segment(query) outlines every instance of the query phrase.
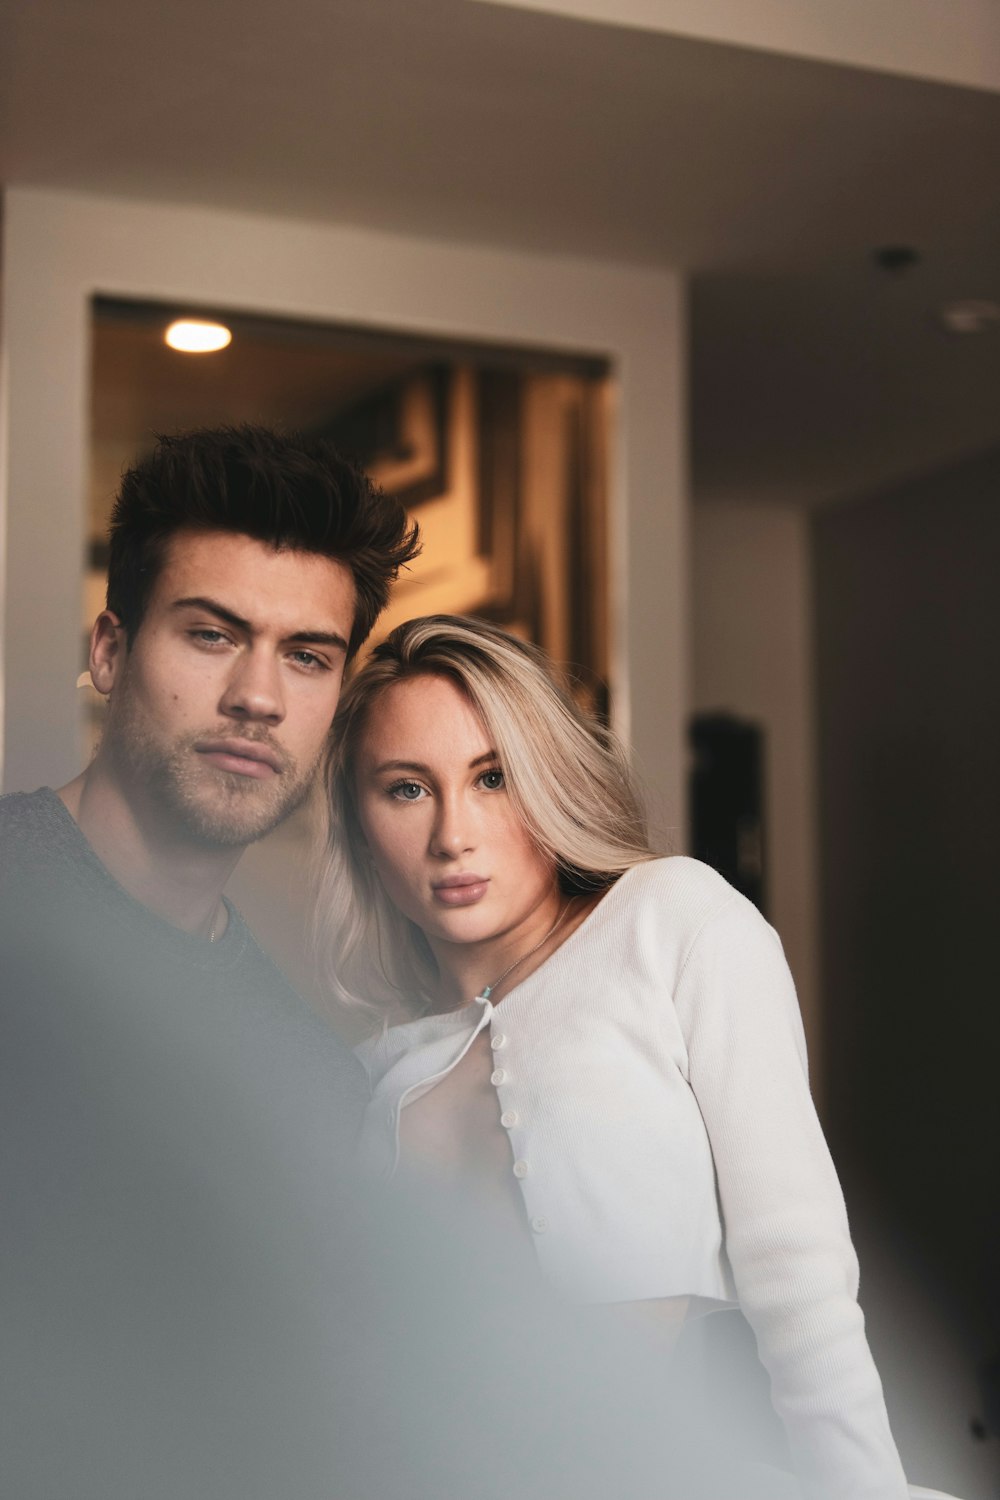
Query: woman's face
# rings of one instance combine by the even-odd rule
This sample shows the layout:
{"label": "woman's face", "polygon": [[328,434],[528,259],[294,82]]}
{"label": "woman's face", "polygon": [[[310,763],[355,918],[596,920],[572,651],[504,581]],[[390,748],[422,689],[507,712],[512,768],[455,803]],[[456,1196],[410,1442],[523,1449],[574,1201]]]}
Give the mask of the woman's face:
{"label": "woman's face", "polygon": [[483,723],[462,690],[449,678],[426,674],[396,683],[382,692],[370,710],[355,759],[356,791],[361,825],[375,867],[390,899],[435,943],[473,943],[516,934],[520,926],[533,927],[544,913],[556,914],[560,902],[555,865],[536,848],[512,805],[498,760]]}

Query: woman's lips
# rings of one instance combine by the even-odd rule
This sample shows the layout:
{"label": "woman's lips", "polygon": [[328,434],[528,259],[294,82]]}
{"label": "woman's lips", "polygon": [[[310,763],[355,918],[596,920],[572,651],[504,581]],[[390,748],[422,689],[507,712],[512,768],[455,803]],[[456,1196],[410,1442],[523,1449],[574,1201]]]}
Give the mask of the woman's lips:
{"label": "woman's lips", "polygon": [[448,907],[457,907],[475,904],[485,896],[489,882],[488,878],[472,874],[453,877],[432,886],[436,902]]}

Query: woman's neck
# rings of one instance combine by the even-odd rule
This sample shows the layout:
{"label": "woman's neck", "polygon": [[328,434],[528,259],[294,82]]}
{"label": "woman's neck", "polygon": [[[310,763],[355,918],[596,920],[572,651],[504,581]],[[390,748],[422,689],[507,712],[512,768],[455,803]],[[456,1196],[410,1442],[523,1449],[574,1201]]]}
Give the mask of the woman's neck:
{"label": "woman's neck", "polygon": [[526,920],[510,931],[479,942],[460,944],[432,940],[431,945],[440,972],[439,1009],[445,1011],[457,1009],[484,995],[495,1003],[542,965],[588,915],[602,895],[567,897],[555,890],[550,898],[540,903]]}

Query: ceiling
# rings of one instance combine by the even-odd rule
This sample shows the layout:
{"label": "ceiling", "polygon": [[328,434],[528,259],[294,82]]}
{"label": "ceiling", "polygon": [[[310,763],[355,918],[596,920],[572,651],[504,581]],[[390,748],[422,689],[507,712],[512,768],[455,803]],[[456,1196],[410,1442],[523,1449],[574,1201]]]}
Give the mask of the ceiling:
{"label": "ceiling", "polygon": [[[4,0],[0,36],[0,173],[6,182],[253,210],[565,254],[680,267],[691,275],[693,479],[696,496],[820,503],[863,492],[1000,443],[1000,325],[974,338],[947,334],[937,318],[941,303],[960,298],[1000,299],[1000,93],[490,3],[446,0],[178,0]],[[888,275],[873,264],[873,249],[900,244],[915,246],[921,259],[907,272]]]}

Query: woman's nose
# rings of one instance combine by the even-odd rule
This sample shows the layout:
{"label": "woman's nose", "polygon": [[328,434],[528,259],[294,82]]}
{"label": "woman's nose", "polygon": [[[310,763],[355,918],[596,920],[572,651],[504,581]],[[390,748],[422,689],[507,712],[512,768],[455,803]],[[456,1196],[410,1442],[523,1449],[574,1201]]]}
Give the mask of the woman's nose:
{"label": "woman's nose", "polygon": [[455,859],[472,850],[473,842],[468,811],[459,800],[442,798],[439,802],[437,816],[432,830],[431,851],[436,857]]}

